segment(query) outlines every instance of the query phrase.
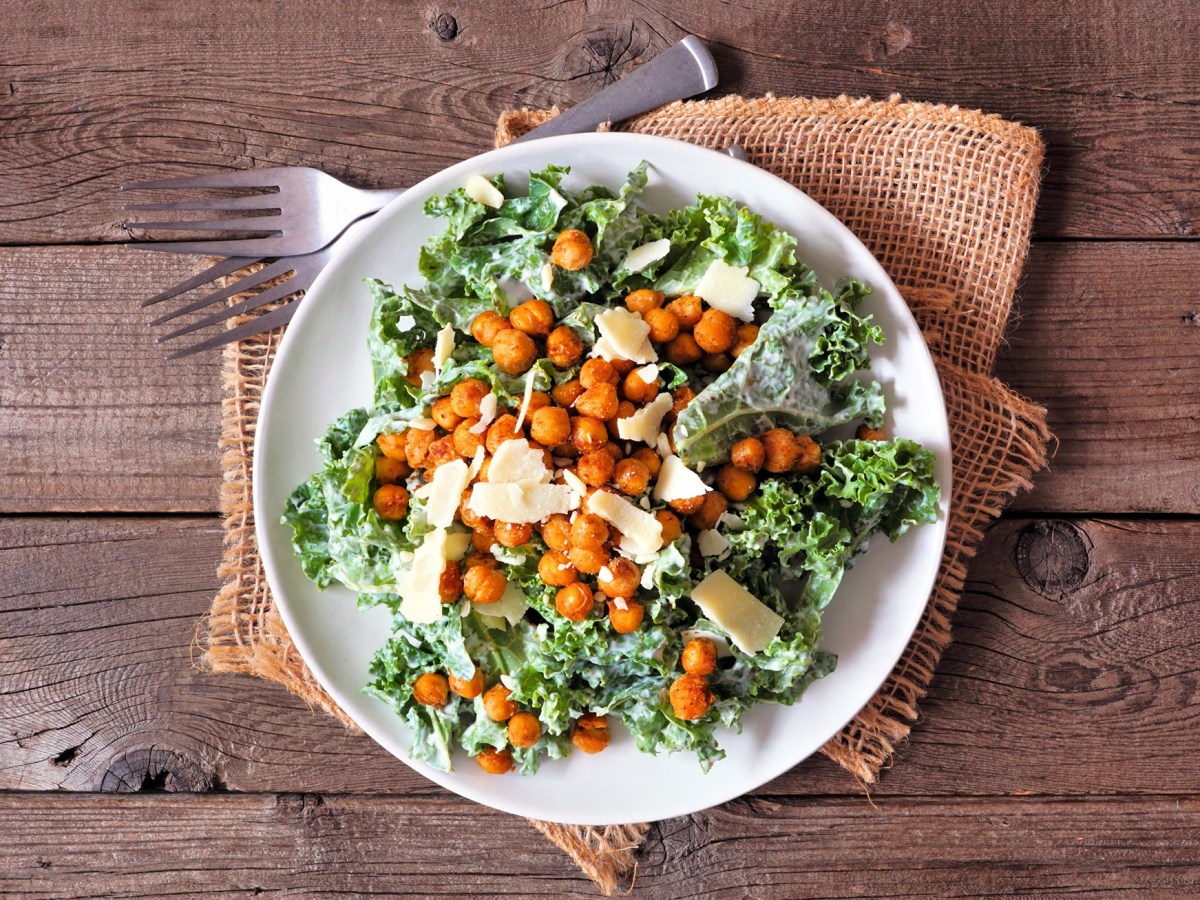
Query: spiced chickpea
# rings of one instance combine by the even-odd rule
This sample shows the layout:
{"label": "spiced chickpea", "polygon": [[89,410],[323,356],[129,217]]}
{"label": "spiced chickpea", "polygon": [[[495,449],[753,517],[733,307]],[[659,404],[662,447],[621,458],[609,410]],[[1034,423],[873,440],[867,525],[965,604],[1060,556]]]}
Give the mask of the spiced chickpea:
{"label": "spiced chickpea", "polygon": [[497,569],[487,567],[475,566],[468,569],[463,580],[464,592],[473,604],[486,605],[498,602],[501,598],[507,586],[507,578]]}
{"label": "spiced chickpea", "polygon": [[569,439],[571,430],[569,413],[565,409],[555,406],[548,406],[534,412],[530,418],[530,434],[533,439],[544,446],[554,446]]}
{"label": "spiced chickpea", "polygon": [[765,451],[761,441],[753,437],[747,437],[734,443],[731,449],[731,463],[738,468],[751,473],[757,473],[763,466],[765,459]]}
{"label": "spiced chickpea", "polygon": [[599,574],[598,583],[599,588],[610,597],[618,597],[629,598],[635,596],[640,583],[641,571],[637,565],[630,560],[620,556],[615,556]]}
{"label": "spiced chickpea", "polygon": [[577,581],[578,575],[568,556],[564,551],[552,550],[544,554],[539,561],[538,568],[539,577],[545,584],[556,587],[564,587]]}
{"label": "spiced chickpea", "polygon": [[564,514],[554,514],[542,525],[540,530],[543,540],[551,550],[564,552],[568,549],[572,524]]}
{"label": "spiced chickpea", "polygon": [[486,434],[485,445],[488,452],[494,454],[504,442],[516,439],[521,436],[516,428],[517,418],[511,414],[506,414],[496,419],[489,427]]}
{"label": "spiced chickpea", "polygon": [[774,428],[763,434],[761,438],[764,448],[764,468],[771,473],[781,473],[790,471],[800,457],[800,451],[793,434],[785,429],[781,428]]}
{"label": "spiced chickpea", "polygon": [[527,523],[513,523],[498,521],[493,525],[493,532],[498,543],[506,547],[518,547],[529,543],[532,537],[532,525]]}
{"label": "spiced chickpea", "polygon": [[401,483],[412,471],[406,460],[402,461],[381,455],[375,458],[375,478],[382,484],[389,485]]}
{"label": "spiced chickpea", "polygon": [[517,711],[516,703],[511,700],[511,690],[502,684],[495,684],[484,693],[482,701],[485,712],[492,721],[507,722]]}
{"label": "spiced chickpea", "polygon": [[453,431],[464,418],[454,412],[451,398],[447,396],[439,399],[432,405],[431,416],[438,426],[447,431]]}
{"label": "spiced chickpea", "polygon": [[568,552],[568,558],[576,570],[590,575],[596,575],[611,559],[611,553],[606,547],[588,548],[575,546],[571,546]]}
{"label": "spiced chickpea", "polygon": [[601,383],[587,389],[575,402],[574,407],[580,414],[604,421],[614,418],[618,411],[619,402],[616,387],[609,383]]}
{"label": "spiced chickpea", "polygon": [[617,463],[614,471],[613,480],[619,490],[623,493],[630,496],[639,496],[647,490],[651,476],[648,468],[644,462],[639,459],[631,457],[623,459]]}
{"label": "spiced chickpea", "polygon": [[726,464],[718,471],[715,481],[715,487],[731,502],[742,502],[748,499],[757,486],[757,480],[754,474],[739,468],[731,464]]}
{"label": "spiced chickpea", "polygon": [[681,665],[686,673],[698,676],[707,676],[715,670],[717,659],[717,650],[715,644],[708,638],[692,638],[685,646],[681,656]]}
{"label": "spiced chickpea", "polygon": [[471,325],[471,332],[476,341],[486,347],[492,347],[495,337],[500,331],[513,327],[509,319],[493,310],[487,310],[476,316]]}
{"label": "spiced chickpea", "polygon": [[607,483],[613,477],[615,465],[612,456],[604,449],[584,453],[575,465],[578,476],[587,484],[591,486],[596,486]]}
{"label": "spiced chickpea", "polygon": [[622,385],[622,391],[627,401],[643,404],[651,402],[658,394],[659,388],[657,379],[651,382],[644,380],[637,369],[625,376]]}
{"label": "spiced chickpea", "polygon": [[610,742],[610,735],[607,718],[603,716],[591,714],[584,714],[578,719],[572,732],[572,744],[581,751],[590,755],[598,753],[605,749]]}
{"label": "spiced chickpea", "polygon": [[557,366],[561,368],[568,368],[576,364],[582,355],[584,347],[582,341],[569,326],[559,326],[550,332],[546,340],[546,355]]}
{"label": "spiced chickpea", "polygon": [[571,418],[571,442],[580,453],[586,453],[603,448],[608,442],[608,434],[604,423],[596,418],[585,416],[580,416]]}
{"label": "spiced chickpea", "polygon": [[692,514],[699,510],[703,504],[705,495],[702,494],[694,497],[677,499],[668,502],[668,506],[677,513],[687,516]]}
{"label": "spiced chickpea", "polygon": [[508,375],[519,375],[525,373],[537,360],[537,348],[532,338],[527,334],[513,327],[498,333],[495,337],[492,349],[495,364]]}
{"label": "spiced chickpea", "polygon": [[541,725],[537,718],[531,713],[522,711],[516,713],[508,720],[507,729],[508,740],[516,748],[528,748],[534,746],[541,737]]}
{"label": "spiced chickpea", "polygon": [[576,271],[585,268],[592,260],[594,251],[591,241],[585,232],[575,229],[568,229],[561,232],[556,239],[551,254],[551,262],[558,267],[571,271]]}
{"label": "spiced chickpea", "polygon": [[510,312],[509,317],[512,327],[528,335],[538,337],[546,337],[550,332],[554,319],[553,311],[549,304],[539,299],[531,299],[518,305]]}
{"label": "spiced chickpea", "polygon": [[557,591],[555,598],[555,608],[558,613],[568,619],[575,622],[581,622],[590,615],[594,607],[594,598],[591,589],[582,582],[575,582]]}
{"label": "spiced chickpea", "polygon": [[711,707],[715,699],[704,677],[685,673],[674,680],[669,689],[669,698],[674,714],[679,718],[690,721],[703,717]]}
{"label": "spiced chickpea", "polygon": [[476,763],[486,772],[495,775],[503,775],[513,770],[514,764],[511,751],[507,749],[497,750],[488,746],[475,756]]}
{"label": "spiced chickpea", "polygon": [[645,609],[644,604],[637,600],[630,599],[624,601],[625,607],[618,605],[616,601],[611,600],[607,603],[609,619],[613,630],[619,634],[627,634],[636,631],[644,621]]}
{"label": "spiced chickpea", "polygon": [[397,461],[407,463],[406,446],[408,430],[396,433],[387,433],[378,435],[376,442],[381,452],[384,456]]}
{"label": "spiced chickpea", "polygon": [[698,531],[715,529],[720,518],[728,508],[727,498],[721,492],[713,490],[703,495],[701,506],[688,517],[688,526]]}
{"label": "spiced chickpea", "polygon": [[633,361],[621,358],[616,358],[610,361],[619,378],[622,378],[635,368],[642,364]]}
{"label": "spiced chickpea", "polygon": [[662,528],[662,541],[664,546],[671,544],[682,535],[682,524],[680,519],[676,514],[669,510],[660,510],[654,513],[655,518],[660,524]]}
{"label": "spiced chickpea", "polygon": [[497,568],[499,563],[490,552],[476,548],[466,556],[463,562],[464,567],[468,570],[475,567],[490,568]]}
{"label": "spiced chickpea", "polygon": [[642,462],[647,468],[650,478],[656,478],[660,471],[662,462],[661,459],[655,451],[648,447],[643,447],[638,449],[631,454],[631,458]]}
{"label": "spiced chickpea", "polygon": [[448,560],[445,565],[439,577],[438,589],[440,598],[443,603],[452,603],[458,600],[463,592],[463,577],[458,561]]}
{"label": "spiced chickpea", "polygon": [[490,392],[490,387],[481,379],[469,378],[457,383],[451,391],[450,395],[453,412],[464,419],[478,419],[480,415],[480,405],[482,401]]}
{"label": "spiced chickpea", "polygon": [[454,443],[453,436],[449,435],[432,441],[426,454],[425,465],[428,471],[426,477],[440,465],[453,460],[460,458]]}
{"label": "spiced chickpea", "polygon": [[678,366],[686,366],[695,364],[702,359],[704,352],[691,334],[685,332],[679,334],[665,345],[663,353],[667,361]]}
{"label": "spiced chickpea", "polygon": [[677,388],[672,391],[672,397],[673,401],[672,412],[678,415],[696,398],[696,392],[689,387],[685,385]]}
{"label": "spiced chickpea", "polygon": [[448,686],[447,679],[439,673],[427,672],[418,677],[412,687],[413,698],[419,703],[430,706],[441,707],[445,705],[448,699]]}
{"label": "spiced chickpea", "polygon": [[664,293],[651,289],[639,289],[628,294],[625,299],[625,305],[632,313],[644,314],[650,310],[662,307],[665,297]]}
{"label": "spiced chickpea", "polygon": [[409,498],[407,490],[403,486],[392,484],[383,484],[375,491],[372,500],[372,504],[377,514],[386,521],[398,521],[404,519],[408,510]]}
{"label": "spiced chickpea", "polygon": [[579,379],[575,378],[557,385],[551,389],[551,394],[552,398],[558,405],[565,408],[572,406],[576,399],[583,393],[585,389]]}
{"label": "spiced chickpea", "polygon": [[797,457],[790,471],[800,474],[811,474],[819,469],[822,452],[820,445],[811,437],[806,435],[795,436],[795,444]]}
{"label": "spiced chickpea", "polygon": [[422,383],[422,376],[434,371],[433,348],[424,347],[416,350],[407,359],[407,372],[405,379],[408,383],[416,387],[420,387]]}
{"label": "spiced chickpea", "polygon": [[600,517],[592,513],[581,513],[570,526],[570,541],[572,545],[587,548],[601,548],[611,535],[608,523]]}
{"label": "spiced chickpea", "polygon": [[479,482],[487,482],[492,458],[486,455],[476,475],[472,480],[472,483]]}
{"label": "spiced chickpea", "polygon": [[868,441],[883,441],[887,439],[885,431],[881,428],[874,428],[864,424],[860,424],[857,428],[855,434],[856,439]]}
{"label": "spiced chickpea", "polygon": [[703,307],[701,299],[693,295],[684,295],[670,301],[664,308],[673,314],[679,323],[681,329],[688,330],[693,329],[700,320],[703,313]]}
{"label": "spiced chickpea", "polygon": [[611,419],[607,421],[606,425],[609,435],[612,440],[620,440],[620,433],[618,423],[622,418],[627,418],[635,413],[637,408],[630,400],[626,399],[619,402],[616,415]]}
{"label": "spiced chickpea", "polygon": [[697,343],[706,353],[719,353],[730,350],[736,341],[736,322],[729,314],[711,307],[703,313],[699,322],[694,326],[693,335]]}
{"label": "spiced chickpea", "polygon": [[550,394],[540,391],[533,391],[530,395],[530,399],[527,408],[527,417],[532,415],[535,411],[548,407],[553,403]]}
{"label": "spiced chickpea", "polygon": [[642,317],[649,327],[649,338],[652,343],[661,344],[671,341],[680,334],[680,322],[669,310],[655,308],[643,313]]}
{"label": "spiced chickpea", "polygon": [[466,699],[473,699],[482,693],[484,682],[483,673],[477,666],[471,678],[467,680],[460,679],[450,673],[448,680],[450,690]]}
{"label": "spiced chickpea", "polygon": [[620,379],[610,361],[598,357],[589,359],[582,365],[578,377],[585,390],[600,384],[614,384]]}
{"label": "spiced chickpea", "polygon": [[463,458],[471,459],[478,448],[484,446],[484,434],[475,432],[471,429],[478,425],[480,419],[474,418],[463,419],[455,429],[453,436],[455,449]]}
{"label": "spiced chickpea", "polygon": [[[496,562],[490,552],[491,548],[496,542],[495,537],[490,525],[486,527],[478,527],[473,530],[471,535],[472,547],[477,551],[484,554],[492,559],[492,563]],[[474,564],[468,563],[468,571]],[[488,564],[487,568],[493,568],[496,566]]]}
{"label": "spiced chickpea", "polygon": [[624,458],[625,454],[620,445],[610,440],[603,449],[612,459],[615,464]]}
{"label": "spiced chickpea", "polygon": [[729,369],[732,364],[733,360],[732,356],[728,353],[706,353],[701,360],[701,366],[705,371],[716,374],[719,374]]}
{"label": "spiced chickpea", "polygon": [[494,524],[491,519],[476,512],[471,508],[468,501],[471,495],[470,489],[463,493],[459,508],[459,517],[463,524],[472,529],[479,529],[490,531]]}
{"label": "spiced chickpea", "polygon": [[742,323],[737,328],[735,342],[730,353],[736,358],[746,349],[752,345],[757,338],[759,331],[759,326],[751,323]]}

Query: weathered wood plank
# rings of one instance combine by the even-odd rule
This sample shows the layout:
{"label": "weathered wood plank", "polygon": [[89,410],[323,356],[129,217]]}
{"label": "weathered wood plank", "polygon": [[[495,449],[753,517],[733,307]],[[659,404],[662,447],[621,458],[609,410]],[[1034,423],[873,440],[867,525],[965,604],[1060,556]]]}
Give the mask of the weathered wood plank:
{"label": "weathered wood plank", "polygon": [[[0,892],[13,897],[190,897],[216,893],[260,896],[288,892],[366,896],[595,896],[595,890],[561,853],[520,820],[453,799],[301,795],[107,796],[0,794],[0,812],[7,824]],[[1200,889],[1200,800],[1181,797],[1068,801],[1027,798],[889,800],[874,809],[850,800],[756,798],[655,825],[638,864],[637,897],[870,897],[1077,893],[1183,897]]]}
{"label": "weathered wood plank", "polygon": [[[123,790],[158,785],[170,790],[373,792],[438,795],[442,792],[381,751],[374,743],[307,709],[275,685],[243,677],[206,675],[194,668],[190,646],[196,621],[211,600],[220,535],[213,519],[20,519],[0,520],[0,599],[0,790]],[[1193,563],[1200,554],[1200,532],[1188,522],[1009,520],[994,528],[975,562],[954,635],[909,744],[873,795],[1200,793],[1200,774],[1191,760],[1200,735],[1194,662],[1200,649],[1200,576]],[[859,794],[848,776],[823,758],[814,758],[761,790],[770,795]]]}
{"label": "weathered wood plank", "polygon": [[1200,121],[1195,61],[1186,36],[1197,33],[1197,8],[1186,0],[1117,9],[1074,0],[1052,7],[1024,0],[966,16],[953,0],[927,0],[898,9],[843,0],[814,8],[749,0],[715,5],[676,0],[651,7],[632,0],[596,4],[519,2],[497,17],[493,4],[466,1],[446,10],[379,0],[357,3],[352,15],[335,3],[300,14],[284,3],[236,5],[216,20],[201,6],[179,0],[152,3],[33,7],[12,1],[0,5],[21,42],[6,55],[0,79],[0,168],[6,179],[0,210],[0,244],[126,239],[117,188],[122,182],[227,166],[309,163],[367,186],[409,184],[490,146],[494,117],[506,106],[577,102],[690,30],[709,39],[722,65],[722,92],[885,95],[979,107],[1043,128],[1051,147],[1039,230],[1042,234],[1080,236],[1191,236],[1200,213],[1192,167]]}

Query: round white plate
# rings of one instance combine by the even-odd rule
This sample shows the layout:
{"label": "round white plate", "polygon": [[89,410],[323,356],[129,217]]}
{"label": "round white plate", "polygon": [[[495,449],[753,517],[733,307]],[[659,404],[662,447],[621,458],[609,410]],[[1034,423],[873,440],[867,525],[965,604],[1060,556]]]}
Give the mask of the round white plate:
{"label": "round white plate", "polygon": [[[951,477],[948,428],[939,382],[923,339],[897,290],[865,247],[836,218],[803,193],[767,172],[719,153],[668,139],[622,134],[589,134],[556,137],[509,146],[458,164],[422,182],[343,238],[340,254],[317,279],[288,330],[271,372],[258,425],[254,466],[254,500],[257,534],[267,577],[293,641],[319,681],[349,715],[382,746],[436,783],[470,799],[514,814],[565,823],[610,824],[655,820],[687,814],[732,799],[778,776],[812,754],[866,703],[893,667],[910,638],[930,594],[943,545]],[[812,685],[794,707],[763,704],[746,714],[743,733],[718,732],[728,756],[705,775],[691,753],[654,757],[637,752],[631,737],[616,725],[611,746],[597,757],[575,753],[563,761],[547,761],[535,776],[489,776],[461,752],[450,774],[407,759],[409,737],[403,724],[385,704],[362,693],[372,655],[388,637],[388,615],[384,610],[357,611],[352,593],[338,586],[320,592],[303,575],[279,518],[290,491],[321,466],[314,442],[328,423],[351,408],[370,403],[372,384],[365,344],[371,303],[362,280],[372,275],[395,285],[419,282],[416,253],[422,241],[443,226],[421,213],[425,198],[462,185],[470,175],[504,173],[509,189],[524,190],[528,172],[555,163],[572,167],[565,185],[573,189],[597,182],[615,188],[642,158],[650,162],[650,184],[641,202],[657,213],[692,202],[697,193],[729,195],[798,237],[798,255],[830,286],[842,275],[856,275],[875,290],[864,305],[883,327],[888,341],[874,352],[874,373],[885,386],[889,409],[887,432],[919,441],[935,453],[942,500],[938,523],[912,530],[894,546],[881,536],[846,578],[825,616],[822,647],[839,655],[836,672]]]}

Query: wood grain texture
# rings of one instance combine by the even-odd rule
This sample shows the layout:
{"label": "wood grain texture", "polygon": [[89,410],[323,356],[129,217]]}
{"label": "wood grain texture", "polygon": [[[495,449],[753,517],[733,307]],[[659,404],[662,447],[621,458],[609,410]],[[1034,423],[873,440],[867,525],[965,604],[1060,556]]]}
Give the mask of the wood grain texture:
{"label": "wood grain texture", "polygon": [[[222,795],[107,798],[19,793],[0,796],[0,817],[7,821],[6,865],[0,869],[0,894],[20,898],[254,896],[319,891],[322,896],[529,896],[595,897],[595,890],[568,861],[521,820],[448,798],[392,798],[330,795]],[[654,826],[639,861],[635,896],[640,898],[973,896],[1020,893],[1179,897],[1200,891],[1200,801],[1195,796],[1077,801],[1013,798],[887,801],[872,811],[845,799],[754,798]],[[58,832],[70,821],[69,842]]]}
{"label": "wood grain texture", "polygon": [[[820,5],[748,0],[718,4],[617,0],[545,4],[524,0],[498,8],[480,0],[444,6],[371,0],[311,13],[284,2],[237,4],[217,15],[187,0],[37,6],[3,0],[0,12],[23,39],[6,54],[0,76],[0,244],[112,241],[129,237],[116,189],[124,182],[229,167],[308,163],[365,186],[407,185],[489,147],[496,114],[508,106],[574,104],[688,32],[700,34],[712,45],[722,71],[721,92],[888,96],[978,107],[1040,127],[1051,144],[1039,232],[1056,236],[1194,237],[1200,210],[1192,166],[1200,133],[1196,61],[1188,45],[1200,22],[1197,6],[1184,0],[1118,9],[1074,0],[1051,7],[1028,0],[968,12],[952,0],[924,0],[897,8],[846,0]],[[1181,40],[1164,40],[1164,21]]]}
{"label": "wood grain texture", "polygon": [[[0,520],[0,571],[14,573],[0,589],[0,790],[136,791],[148,786],[169,790],[372,792],[439,795],[443,792],[388,756],[371,741],[306,708],[275,685],[243,677],[206,675],[194,667],[190,648],[195,625],[211,600],[220,537],[215,519],[19,519]],[[1186,523],[1034,520],[1005,521],[993,529],[974,565],[949,647],[910,742],[872,795],[1200,793],[1200,773],[1189,761],[1200,732],[1195,660],[1200,649],[1200,579],[1193,562],[1200,553],[1200,533]],[[761,790],[770,795],[850,795],[867,804],[845,772],[816,757]]]}

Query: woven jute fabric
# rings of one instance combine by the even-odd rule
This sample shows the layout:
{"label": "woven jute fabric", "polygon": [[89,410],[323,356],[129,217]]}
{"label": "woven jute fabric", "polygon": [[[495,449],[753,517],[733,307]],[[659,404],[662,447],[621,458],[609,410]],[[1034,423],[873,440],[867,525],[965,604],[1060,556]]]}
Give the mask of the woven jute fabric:
{"label": "woven jute fabric", "polygon": [[[927,338],[943,386],[951,430],[954,479],[947,542],[932,595],[917,630],[897,666],[873,700],[821,750],[865,785],[873,784],[911,728],[940,657],[951,638],[950,621],[985,528],[1015,492],[1029,487],[1031,476],[1045,464],[1049,434],[1043,409],[1016,394],[991,375],[1029,240],[1044,146],[1033,130],[975,111],[890,100],[772,98],[680,102],[624,124],[619,130],[677,138],[715,148],[740,144],[751,161],[802,189],[845,223],[871,249],[900,289]],[[222,508],[227,520],[221,588],[204,628],[205,660],[212,671],[254,674],[280,683],[312,705],[354,726],[310,674],[293,646],[267,588],[254,539],[251,488],[252,447],[260,400],[279,337],[277,332],[230,345],[224,357],[223,466]],[[533,821],[534,826],[569,854],[607,895],[631,870],[648,825],[590,829]],[[503,145],[544,121],[553,111],[507,112],[499,122],[496,144]]]}

